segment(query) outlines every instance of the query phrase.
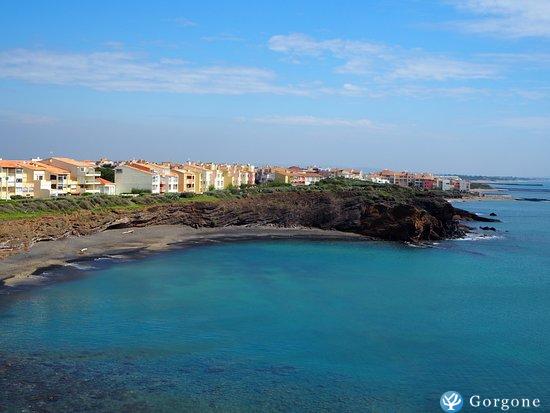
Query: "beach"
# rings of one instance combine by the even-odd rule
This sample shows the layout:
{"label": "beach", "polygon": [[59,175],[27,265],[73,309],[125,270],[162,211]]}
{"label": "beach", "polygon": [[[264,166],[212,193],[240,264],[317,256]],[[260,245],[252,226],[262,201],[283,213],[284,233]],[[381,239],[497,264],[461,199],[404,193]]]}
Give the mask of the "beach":
{"label": "beach", "polygon": [[28,250],[9,257],[1,261],[0,280],[8,287],[43,283],[44,279],[43,273],[48,269],[63,267],[70,263],[93,260],[98,258],[111,256],[122,257],[143,256],[159,252],[197,244],[257,239],[320,239],[333,240],[354,239],[366,240],[370,238],[361,235],[337,231],[298,227],[292,228],[282,228],[270,226],[232,226],[216,228],[195,228],[179,225],[155,225],[147,227],[126,229],[114,229],[78,237],[73,236],[51,241],[38,242]]}

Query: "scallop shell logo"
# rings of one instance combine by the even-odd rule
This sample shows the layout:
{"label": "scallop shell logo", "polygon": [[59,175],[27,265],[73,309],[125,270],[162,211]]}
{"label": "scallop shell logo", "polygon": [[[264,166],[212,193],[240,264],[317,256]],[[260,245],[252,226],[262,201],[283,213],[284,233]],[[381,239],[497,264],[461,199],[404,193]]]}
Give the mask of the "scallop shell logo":
{"label": "scallop shell logo", "polygon": [[440,406],[444,412],[458,412],[462,409],[463,403],[463,398],[458,392],[454,391],[447,391],[441,396],[440,401]]}

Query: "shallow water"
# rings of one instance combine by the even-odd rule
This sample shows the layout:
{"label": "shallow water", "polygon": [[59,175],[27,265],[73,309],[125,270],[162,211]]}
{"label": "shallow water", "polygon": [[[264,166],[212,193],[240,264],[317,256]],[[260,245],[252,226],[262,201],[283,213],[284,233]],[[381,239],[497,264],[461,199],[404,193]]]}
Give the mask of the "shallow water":
{"label": "shallow water", "polygon": [[371,411],[439,411],[439,395],[450,389],[465,395],[479,394],[485,397],[538,397],[550,411],[550,203],[501,201],[458,205],[487,215],[494,211],[503,222],[494,224],[498,233],[486,232],[491,238],[448,241],[424,248],[377,242],[261,241],[201,246],[161,254],[135,262],[95,261],[96,271],[83,271],[72,280],[0,296],[0,410],[19,411],[24,408],[41,411]]}

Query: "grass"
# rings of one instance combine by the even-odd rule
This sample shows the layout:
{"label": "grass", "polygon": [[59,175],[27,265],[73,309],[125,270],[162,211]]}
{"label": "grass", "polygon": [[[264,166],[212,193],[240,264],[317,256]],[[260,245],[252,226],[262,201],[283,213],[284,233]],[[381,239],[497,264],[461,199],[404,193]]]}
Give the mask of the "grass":
{"label": "grass", "polygon": [[168,204],[176,204],[196,202],[210,202],[217,201],[221,198],[206,194],[190,196],[171,195],[141,195],[137,197],[130,197],[99,195],[80,197],[79,196],[58,198],[42,199],[30,199],[4,200],[0,201],[0,221],[26,219],[72,213],[80,211],[92,211],[96,212],[117,210],[118,211],[127,211],[143,209],[153,205]]}

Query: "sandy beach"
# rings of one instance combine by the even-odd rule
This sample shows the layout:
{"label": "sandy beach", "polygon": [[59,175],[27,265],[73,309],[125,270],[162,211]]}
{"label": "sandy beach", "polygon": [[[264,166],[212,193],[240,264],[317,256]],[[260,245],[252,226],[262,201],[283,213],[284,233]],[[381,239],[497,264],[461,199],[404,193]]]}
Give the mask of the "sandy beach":
{"label": "sandy beach", "polygon": [[72,237],[51,241],[37,243],[28,251],[14,255],[0,262],[0,280],[4,286],[11,287],[32,284],[39,284],[45,280],[41,274],[49,268],[64,267],[69,263],[92,260],[100,257],[115,256],[144,256],[162,251],[205,243],[259,239],[283,239],[294,238],[328,240],[368,240],[368,238],[357,234],[309,228],[281,228],[265,226],[239,226],[216,228],[202,228],[198,229],[177,225],[157,225],[140,228],[109,230],[82,237]]}

